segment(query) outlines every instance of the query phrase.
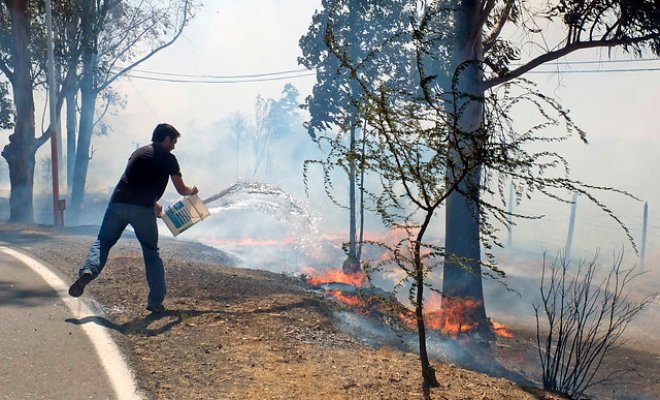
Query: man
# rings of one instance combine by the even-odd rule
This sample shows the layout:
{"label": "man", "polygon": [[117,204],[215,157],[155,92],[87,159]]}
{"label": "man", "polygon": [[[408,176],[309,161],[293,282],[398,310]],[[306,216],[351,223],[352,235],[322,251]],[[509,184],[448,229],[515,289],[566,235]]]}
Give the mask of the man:
{"label": "man", "polygon": [[162,207],[158,202],[166,188],[169,177],[180,195],[192,195],[198,193],[197,186],[187,187],[182,178],[177,160],[171,152],[181,134],[170,124],[158,124],[154,130],[151,144],[137,149],[130,157],[125,171],[111,197],[97,239],[91,247],[84,263],[79,272],[79,278],[69,287],[69,295],[76,297],[81,296],[87,284],[100,274],[106,263],[109,251],[119,239],[128,224],[132,226],[142,249],[149,291],[146,310],[156,313],[166,311],[163,303],[166,293],[166,287],[163,263],[159,255],[157,218],[162,214]]}

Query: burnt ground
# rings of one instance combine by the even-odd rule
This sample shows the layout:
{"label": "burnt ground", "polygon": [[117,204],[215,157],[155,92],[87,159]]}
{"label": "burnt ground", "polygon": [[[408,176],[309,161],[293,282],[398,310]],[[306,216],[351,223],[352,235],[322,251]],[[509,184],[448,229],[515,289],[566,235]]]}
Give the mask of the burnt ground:
{"label": "burnt ground", "polygon": [[[168,281],[167,312],[161,316],[150,315],[145,309],[146,288],[141,253],[136,240],[129,233],[113,249],[103,274],[88,286],[84,295],[98,306],[100,316],[93,321],[67,321],[74,324],[97,323],[109,327],[133,369],[138,385],[147,399],[423,399],[418,355],[388,346],[373,347],[365,344],[360,338],[339,329],[336,317],[339,306],[319,293],[312,290],[299,278],[257,270],[233,268],[229,257],[220,251],[195,243],[164,239],[160,244]],[[95,236],[97,227],[58,229],[40,226],[22,226],[0,223],[0,240],[25,251],[50,265],[69,282],[76,278],[78,268]],[[430,398],[447,400],[470,399],[556,399],[560,397],[501,378],[489,376],[434,359],[433,363],[440,386],[431,390]],[[524,362],[534,363],[531,334],[514,328],[515,339],[500,339],[494,346],[494,351],[515,378],[532,377]],[[658,390],[658,372],[648,377]],[[643,363],[658,363],[655,359],[644,359]]]}

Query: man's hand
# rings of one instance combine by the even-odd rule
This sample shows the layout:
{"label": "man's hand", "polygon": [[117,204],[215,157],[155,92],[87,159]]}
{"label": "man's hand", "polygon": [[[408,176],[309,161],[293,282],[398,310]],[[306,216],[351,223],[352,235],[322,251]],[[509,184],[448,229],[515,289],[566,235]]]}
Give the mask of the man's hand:
{"label": "man's hand", "polygon": [[187,186],[183,181],[181,175],[171,175],[171,179],[178,193],[183,196],[193,195],[198,193],[198,190],[196,186]]}
{"label": "man's hand", "polygon": [[154,207],[155,211],[156,217],[161,218],[163,209],[161,205],[159,203],[155,203]]}

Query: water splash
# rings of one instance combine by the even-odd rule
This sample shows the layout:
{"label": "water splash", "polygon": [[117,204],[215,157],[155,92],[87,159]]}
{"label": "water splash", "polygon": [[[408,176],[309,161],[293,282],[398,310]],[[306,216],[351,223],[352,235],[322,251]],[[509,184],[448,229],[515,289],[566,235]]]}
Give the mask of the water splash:
{"label": "water splash", "polygon": [[292,224],[297,228],[313,228],[316,224],[314,217],[308,212],[302,204],[281,188],[260,182],[248,182],[240,181],[203,200],[207,207],[213,202],[214,207],[208,207],[211,215],[231,210],[242,210],[247,209],[256,210],[272,217],[281,222]]}
{"label": "water splash", "polygon": [[[230,211],[253,210],[266,215],[275,221],[282,223],[286,228],[286,234],[275,239],[275,243],[266,243],[271,240],[243,238],[239,238],[233,243],[226,239],[220,239],[216,244],[224,250],[233,251],[240,258],[245,258],[245,263],[262,268],[280,271],[298,271],[302,265],[309,265],[309,259],[321,258],[318,253],[327,246],[321,238],[318,232],[318,227],[319,218],[313,215],[304,204],[279,187],[260,182],[251,182],[239,181],[203,200],[212,216]],[[203,235],[198,239],[202,241],[210,239],[209,235]],[[217,226],[219,230],[226,229],[226,226]],[[245,224],[254,223],[246,219]]]}

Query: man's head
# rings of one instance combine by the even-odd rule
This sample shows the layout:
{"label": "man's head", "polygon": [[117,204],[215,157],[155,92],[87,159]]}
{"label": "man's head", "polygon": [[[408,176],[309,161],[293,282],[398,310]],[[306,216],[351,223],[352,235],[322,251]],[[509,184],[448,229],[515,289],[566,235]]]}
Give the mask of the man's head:
{"label": "man's head", "polygon": [[153,132],[152,137],[152,142],[160,144],[164,148],[169,151],[173,150],[178,139],[181,135],[171,124],[162,123],[157,125]]}

